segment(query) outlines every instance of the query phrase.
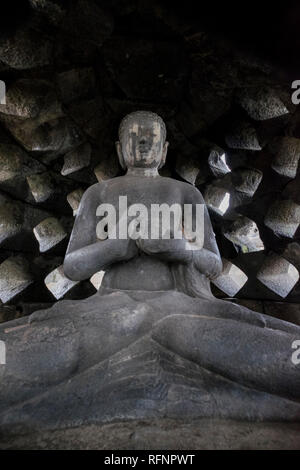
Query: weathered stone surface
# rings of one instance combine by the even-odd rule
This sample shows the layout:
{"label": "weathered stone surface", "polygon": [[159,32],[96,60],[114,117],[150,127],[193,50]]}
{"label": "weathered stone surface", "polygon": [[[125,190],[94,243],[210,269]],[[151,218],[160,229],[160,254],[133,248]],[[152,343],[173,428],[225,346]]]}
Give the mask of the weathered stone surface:
{"label": "weathered stone surface", "polygon": [[32,229],[36,238],[39,243],[40,252],[45,252],[49,250],[55,246],[67,236],[67,234],[62,226],[56,218],[52,217],[44,220]]}
{"label": "weathered stone surface", "polygon": [[282,193],[282,197],[286,199],[290,199],[294,201],[295,203],[300,204],[300,193],[299,189],[300,185],[300,174],[297,176],[286,185]]}
{"label": "weathered stone surface", "polygon": [[35,118],[41,113],[50,116],[62,114],[61,106],[57,99],[56,93],[53,85],[48,81],[44,80],[20,79],[13,83],[9,88],[6,95],[6,105],[0,105],[0,112],[11,116],[15,116],[19,118]]}
{"label": "weathered stone surface", "polygon": [[254,423],[233,420],[229,421],[225,420],[209,419],[201,419],[184,420],[174,419],[134,420],[105,424],[101,426],[92,425],[54,431],[40,432],[19,436],[3,436],[0,448],[7,450],[107,450],[171,450],[175,451],[188,449],[193,450],[278,450],[299,450],[299,423],[276,423],[272,422]]}
{"label": "weathered stone surface", "polygon": [[272,162],[272,168],[279,174],[291,178],[295,178],[297,171],[300,154],[300,139],[295,138],[287,136],[275,139],[270,145],[270,151],[274,154],[274,158]]}
{"label": "weathered stone surface", "polygon": [[226,156],[224,150],[212,143],[201,140],[196,146],[191,144],[187,141],[182,144],[177,150],[176,166],[175,167],[177,173],[186,181],[194,185],[198,185],[202,184],[212,175],[216,177],[220,177],[231,171],[226,162]]}
{"label": "weathered stone surface", "polygon": [[79,102],[75,102],[69,105],[68,109],[68,113],[77,125],[89,136],[97,140],[104,130],[105,121],[105,112],[103,107],[103,103],[101,98],[97,98],[90,100],[84,100]]}
{"label": "weathered stone surface", "polygon": [[223,269],[221,275],[212,281],[217,287],[228,295],[228,296],[233,297],[238,293],[247,281],[247,277],[245,273],[232,263],[228,260],[222,259],[223,263]]}
{"label": "weathered stone surface", "polygon": [[3,303],[8,302],[18,294],[27,288],[33,281],[32,275],[30,274],[28,264],[25,259],[19,256],[9,258],[3,262],[0,266],[0,298]]}
{"label": "weathered stone surface", "polygon": [[252,119],[259,120],[265,120],[278,117],[290,112],[288,110],[277,94],[276,90],[269,89],[260,87],[258,88],[251,87],[251,88],[242,89],[237,95],[237,100],[240,105],[246,110],[248,114]]}
{"label": "weathered stone surface", "polygon": [[259,270],[257,274],[257,279],[265,285],[271,290],[280,296],[284,298],[289,294],[299,280],[299,273],[293,264],[290,263],[285,259],[275,254],[268,256]]}
{"label": "weathered stone surface", "polygon": [[267,213],[264,221],[265,225],[271,229],[275,234],[291,238],[295,235],[300,223],[300,205],[296,204],[290,200],[279,200],[272,204]]}
{"label": "weathered stone surface", "polygon": [[32,250],[36,245],[32,231],[33,227],[50,215],[48,212],[39,209],[28,204],[13,200],[7,196],[0,194],[0,244],[8,248],[12,248],[15,250],[24,250],[24,245],[26,248],[26,252]]}
{"label": "weathered stone surface", "polygon": [[27,155],[21,148],[16,145],[10,144],[0,144],[0,183],[14,178],[18,176],[26,177],[28,175],[35,173],[40,172],[44,170],[44,166],[37,161]]}
{"label": "weathered stone surface", "polygon": [[204,198],[207,205],[211,209],[218,214],[222,216],[224,215],[230,206],[230,192],[226,188],[218,187],[214,185],[209,185],[206,189],[204,194]]}
{"label": "weathered stone surface", "polygon": [[65,176],[80,170],[85,167],[89,166],[91,159],[91,150],[92,152],[91,146],[87,141],[69,152],[65,155],[64,160],[64,164],[61,173],[64,177]]}
{"label": "weathered stone surface", "polygon": [[82,142],[82,138],[78,129],[73,122],[66,118],[59,118],[40,124],[34,120],[28,120],[18,126],[7,124],[10,131],[23,147],[28,151],[40,154],[47,154],[53,158],[65,153],[77,146]]}
{"label": "weathered stone surface", "polygon": [[74,69],[59,73],[57,79],[60,95],[64,103],[70,102],[76,99],[80,99],[85,97],[89,95],[95,91],[96,84],[96,80],[94,70],[90,67],[85,67],[87,68]]}
{"label": "weathered stone surface", "polygon": [[32,175],[27,177],[27,181],[32,195],[35,201],[38,203],[47,201],[55,191],[55,187],[53,179],[49,172],[39,173],[41,174]]}
{"label": "weathered stone surface", "polygon": [[250,123],[244,122],[237,122],[233,127],[226,135],[225,138],[227,144],[229,148],[236,149],[242,149],[258,151],[262,149],[261,145],[260,145],[256,131]]}
{"label": "weathered stone surface", "polygon": [[[37,377],[33,362],[38,353],[39,363],[44,364],[43,383],[35,381],[35,396],[32,400],[30,389],[19,388],[12,397],[10,389],[14,382],[9,382],[6,389],[1,391],[2,404],[9,395],[10,411],[2,405],[0,411],[1,431],[7,436],[18,433],[39,432],[70,427],[109,423],[120,415],[122,423],[131,419],[187,418],[208,417],[258,421],[271,419],[297,421],[300,411],[296,401],[278,397],[264,390],[269,387],[269,377],[262,374],[259,379],[260,389],[253,392],[249,377],[253,369],[257,370],[257,357],[274,375],[273,392],[280,389],[284,393],[291,388],[298,390],[297,373],[293,378],[293,385],[278,382],[276,372],[287,369],[291,372],[290,355],[290,341],[298,330],[297,326],[280,322],[285,328],[285,332],[276,333],[276,320],[223,301],[217,301],[228,313],[226,320],[205,315],[211,301],[193,299],[177,292],[161,293],[146,292],[128,294],[117,292],[102,297],[97,294],[81,302],[67,301],[55,305],[52,309],[36,312],[26,319],[5,325],[6,344],[14,364],[18,364],[19,357],[22,353],[22,368],[18,377],[27,377],[27,383]],[[218,373],[220,354],[213,353],[216,344],[221,348],[222,363],[231,370],[229,379]],[[243,364],[243,386],[236,382],[236,354]],[[284,357],[277,357],[275,350],[280,346],[287,349]],[[113,350],[104,348],[108,338],[115,341]],[[241,321],[247,330],[246,337],[241,339]],[[53,360],[51,364],[43,359],[51,352]],[[86,355],[78,354],[87,344],[89,349]],[[180,313],[184,304],[189,310],[189,315]],[[27,341],[20,344],[18,338],[25,334]],[[175,351],[175,344],[180,345],[180,359]],[[253,359],[253,341],[258,355]],[[13,405],[23,400],[27,407]],[[57,372],[50,376],[53,363]],[[114,335],[108,335],[113,323]],[[148,403],[147,407],[136,406],[140,403]],[[36,348],[32,354],[32,339]],[[163,300],[163,309],[157,308]],[[84,310],[78,309],[78,305],[84,305]],[[82,329],[82,334],[78,336],[78,328]],[[222,354],[226,345],[227,355]],[[273,343],[276,334],[276,348]],[[115,386],[122,381],[122,387]],[[48,388],[45,393],[45,380]],[[4,333],[2,326],[1,337]]]}
{"label": "weathered stone surface", "polygon": [[260,184],[263,176],[263,174],[260,170],[253,168],[237,168],[232,174],[232,183],[236,191],[244,193],[248,196],[252,197],[254,195]]}
{"label": "weathered stone surface", "polygon": [[257,226],[255,222],[248,218],[244,216],[240,216],[232,222],[223,230],[224,236],[234,244],[239,246],[244,253],[264,250],[264,245],[260,237],[259,231]]}
{"label": "weathered stone surface", "polygon": [[1,198],[0,213],[0,245],[6,240],[12,237],[21,231],[23,226],[24,220],[24,214],[20,205],[21,204],[15,203],[5,198]]}
{"label": "weathered stone surface", "polygon": [[299,243],[295,242],[293,242],[288,244],[285,248],[282,256],[288,260],[290,262],[295,265],[295,266],[299,271],[300,269],[300,247]]}
{"label": "weathered stone surface", "polygon": [[47,275],[44,281],[47,288],[57,300],[63,298],[65,294],[78,284],[78,281],[73,281],[65,276],[63,266],[61,265],[53,271]]}
{"label": "weathered stone surface", "polygon": [[216,146],[215,148],[212,148],[208,158],[208,163],[211,170],[211,171],[215,177],[219,178],[219,177],[223,176],[231,171],[230,167],[228,165],[228,161],[226,158],[226,154],[224,150]]}
{"label": "weathered stone surface", "polygon": [[18,29],[14,35],[8,38],[1,38],[0,43],[0,51],[1,61],[6,64],[15,69],[30,69],[47,65],[51,62],[52,54],[52,43],[45,37],[31,29]]}
{"label": "weathered stone surface", "polygon": [[67,200],[73,211],[73,215],[76,215],[80,202],[81,199],[84,193],[84,191],[82,188],[78,188],[67,195]]}

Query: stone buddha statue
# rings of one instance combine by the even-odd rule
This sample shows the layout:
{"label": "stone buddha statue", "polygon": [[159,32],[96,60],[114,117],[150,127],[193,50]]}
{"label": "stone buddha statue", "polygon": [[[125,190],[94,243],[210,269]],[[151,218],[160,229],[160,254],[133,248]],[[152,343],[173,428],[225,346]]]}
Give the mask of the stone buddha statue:
{"label": "stone buddha statue", "polygon": [[[164,164],[168,146],[164,121],[155,113],[139,111],[126,116],[121,123],[116,147],[120,162],[127,174],[94,185],[87,190],[82,198],[65,258],[64,267],[66,276],[74,280],[85,280],[100,270],[106,270],[103,282],[97,294],[83,300],[61,300],[49,309],[34,312],[31,316],[0,325],[0,338],[6,345],[6,365],[0,366],[0,431],[16,433],[32,432],[38,429],[57,429],[122,421],[171,418],[185,419],[205,417],[257,421],[265,420],[296,421],[300,419],[300,366],[291,362],[293,341],[300,339],[300,327],[213,297],[209,281],[219,275],[222,269],[222,263],[206,206],[200,192],[190,184],[159,176],[159,170]],[[119,206],[120,197],[127,197],[128,208],[140,204],[149,212],[153,206],[191,207],[192,228],[202,233],[199,237],[191,237],[191,227],[185,226],[185,219],[177,219],[177,236],[171,229],[168,236],[143,236],[157,220],[129,217],[128,226],[135,222],[135,230],[121,236],[119,228],[124,215]],[[99,213],[99,208],[116,208],[116,223],[114,227],[105,226],[105,211]],[[203,208],[200,224],[196,224],[196,206]],[[99,221],[106,230],[97,231]]]}
{"label": "stone buddha statue", "polygon": [[[91,186],[83,197],[71,237],[64,264],[65,275],[74,280],[82,280],[87,279],[99,270],[106,270],[102,288],[117,290],[129,290],[162,291],[179,290],[192,295],[211,296],[209,279],[219,275],[223,267],[206,206],[203,219],[204,237],[204,245],[199,249],[183,237],[179,238],[155,239],[150,238],[152,220],[148,219],[149,229],[147,238],[139,237],[136,241],[128,237],[122,240],[117,238],[98,241],[96,234],[97,219],[96,215],[97,207],[102,204],[109,204],[116,208],[119,207],[119,197],[126,196],[128,206],[141,203],[150,212],[151,206],[166,204],[171,208],[174,203],[182,207],[187,204],[193,206],[204,205],[203,197],[197,189],[189,184],[160,176],[158,170],[165,162],[168,145],[165,124],[159,116],[150,112],[135,112],[125,117],[120,125],[119,136],[120,141],[115,144],[121,165],[126,170],[126,175]],[[122,216],[118,210],[117,221]]]}

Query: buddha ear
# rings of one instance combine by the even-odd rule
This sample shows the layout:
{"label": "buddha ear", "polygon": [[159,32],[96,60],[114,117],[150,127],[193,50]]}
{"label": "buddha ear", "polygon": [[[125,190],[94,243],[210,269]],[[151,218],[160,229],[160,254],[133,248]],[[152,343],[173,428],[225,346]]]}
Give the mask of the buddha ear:
{"label": "buddha ear", "polygon": [[164,144],[162,155],[162,158],[160,164],[158,168],[159,169],[163,167],[166,161],[166,157],[169,144],[170,143],[166,141]]}
{"label": "buddha ear", "polygon": [[126,170],[126,167],[123,155],[121,144],[118,140],[116,143],[115,141],[116,150],[118,155],[119,161],[120,164],[123,169]]}

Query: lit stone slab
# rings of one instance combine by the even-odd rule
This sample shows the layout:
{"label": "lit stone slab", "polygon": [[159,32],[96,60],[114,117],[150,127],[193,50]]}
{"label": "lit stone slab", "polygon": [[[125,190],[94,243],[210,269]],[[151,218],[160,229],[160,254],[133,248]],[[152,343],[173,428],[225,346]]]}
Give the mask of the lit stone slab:
{"label": "lit stone slab", "polygon": [[222,216],[226,213],[230,205],[230,194],[225,188],[221,188],[213,185],[209,185],[205,191],[204,198],[207,205],[214,211],[218,214]]}
{"label": "lit stone slab", "polygon": [[11,257],[5,260],[0,266],[0,298],[3,303],[8,302],[21,292],[25,290],[28,286],[34,282],[28,268],[28,264],[26,260],[20,256],[15,257]]}
{"label": "lit stone slab", "polygon": [[45,279],[44,282],[47,288],[57,300],[62,298],[69,291],[76,285],[80,282],[78,281],[73,281],[67,278],[64,273],[63,264],[48,274]]}
{"label": "lit stone slab", "polygon": [[295,266],[285,259],[275,254],[269,256],[264,262],[259,271],[257,275],[257,279],[272,291],[283,298],[284,298],[288,295],[299,280],[299,273]]}
{"label": "lit stone slab", "polygon": [[280,201],[277,201],[270,207],[264,220],[265,225],[271,229],[275,233],[279,235],[291,238],[295,235],[300,223],[300,205],[297,204],[290,200],[284,200]]}
{"label": "lit stone slab", "polygon": [[264,250],[264,246],[263,242],[260,237],[259,230],[255,222],[248,218],[244,216],[239,216],[236,220],[230,223],[223,231],[224,236],[233,243],[241,247],[242,252],[246,253],[249,252],[254,252]]}
{"label": "lit stone slab", "polygon": [[270,146],[271,152],[275,155],[271,165],[272,168],[279,174],[286,177],[295,178],[297,173],[298,164],[300,156],[300,139],[292,137],[286,136],[285,137],[277,138]]}
{"label": "lit stone slab", "polygon": [[286,107],[277,94],[275,90],[260,87],[258,88],[252,87],[247,89],[243,89],[238,95],[237,99],[238,103],[242,106],[251,118],[255,120],[265,120],[275,118],[290,113]]}
{"label": "lit stone slab", "polygon": [[64,176],[71,174],[80,170],[86,167],[90,164],[91,156],[91,145],[87,142],[80,145],[76,148],[67,153],[64,158],[64,164],[61,173]]}
{"label": "lit stone slab", "polygon": [[55,217],[50,217],[45,219],[36,226],[33,229],[34,234],[39,244],[39,248],[40,252],[45,252],[49,250],[55,246],[67,236],[67,234],[64,229],[60,223]]}
{"label": "lit stone slab", "polygon": [[221,149],[215,148],[210,151],[210,153],[208,159],[208,163],[211,170],[215,177],[220,177],[230,172],[231,170],[227,162],[226,155],[226,153]]}
{"label": "lit stone slab", "polygon": [[223,265],[223,270],[220,276],[212,281],[216,286],[230,297],[234,297],[240,290],[244,285],[247,282],[248,278],[244,272],[232,263],[226,259],[222,259]]}
{"label": "lit stone slab", "polygon": [[73,215],[75,216],[77,213],[81,199],[84,193],[84,191],[82,188],[78,188],[67,195],[67,200],[69,204],[73,210]]}
{"label": "lit stone slab", "polygon": [[94,287],[98,290],[100,288],[103,278],[105,274],[105,271],[100,271],[96,273],[90,278],[90,281]]}
{"label": "lit stone slab", "polygon": [[32,195],[36,202],[41,203],[39,202],[44,202],[54,193],[55,189],[51,176],[47,173],[43,173],[39,174],[32,175],[27,177],[27,181]]}

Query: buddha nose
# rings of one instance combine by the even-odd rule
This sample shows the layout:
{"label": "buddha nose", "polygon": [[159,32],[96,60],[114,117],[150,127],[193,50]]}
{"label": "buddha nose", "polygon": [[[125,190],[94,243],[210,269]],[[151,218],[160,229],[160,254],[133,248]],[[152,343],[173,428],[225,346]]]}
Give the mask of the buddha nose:
{"label": "buddha nose", "polygon": [[146,139],[144,137],[139,140],[139,144],[143,144],[142,145],[146,143]]}

